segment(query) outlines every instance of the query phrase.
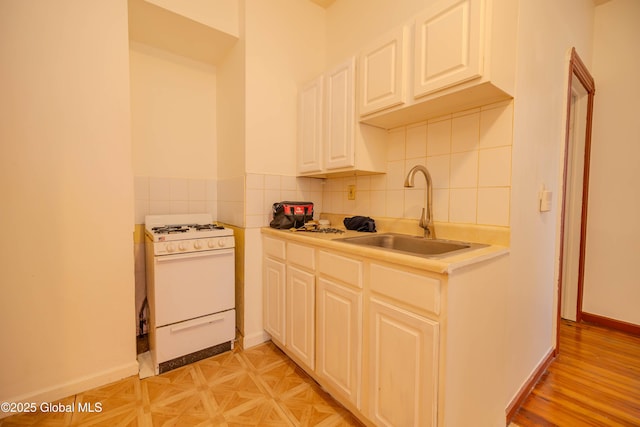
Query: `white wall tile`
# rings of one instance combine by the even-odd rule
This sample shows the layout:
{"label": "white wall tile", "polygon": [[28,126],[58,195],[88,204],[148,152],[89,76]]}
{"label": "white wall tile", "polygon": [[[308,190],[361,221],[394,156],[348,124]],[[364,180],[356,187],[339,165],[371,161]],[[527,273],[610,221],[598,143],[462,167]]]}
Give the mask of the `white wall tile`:
{"label": "white wall tile", "polygon": [[451,161],[450,184],[451,188],[462,188],[477,187],[478,161],[478,151],[469,151],[451,155]]}
{"label": "white wall tile", "polygon": [[425,200],[426,198],[424,189],[410,188],[405,190],[404,209],[403,216],[411,218],[420,218],[422,208],[425,207]]}
{"label": "white wall tile", "polygon": [[202,201],[206,200],[207,189],[206,188],[206,180],[202,179],[188,179],[188,201]]}
{"label": "white wall tile", "polygon": [[387,151],[387,161],[405,160],[405,145],[406,127],[401,128],[395,129],[390,130],[388,134]]}
{"label": "white wall tile", "polygon": [[450,191],[447,187],[447,189],[433,189],[433,197],[434,199],[432,203],[433,213],[434,217],[434,221],[445,222],[449,222],[449,195]]}
{"label": "white wall tile", "polygon": [[263,215],[265,203],[264,198],[264,190],[260,189],[246,189],[246,211],[247,215]]}
{"label": "white wall tile", "polygon": [[413,125],[408,127],[406,133],[406,159],[409,159],[426,157],[427,149],[427,123]]}
{"label": "white wall tile", "polygon": [[449,221],[456,223],[476,223],[477,205],[477,189],[451,189],[450,192],[449,215]]}
{"label": "white wall tile", "polygon": [[451,135],[451,152],[455,153],[467,151],[477,150],[479,146],[479,130],[480,112],[452,118]]}
{"label": "white wall tile", "polygon": [[153,177],[149,177],[149,199],[156,201],[165,200],[167,201],[171,199],[171,178]]}
{"label": "white wall tile", "polygon": [[399,190],[405,188],[403,187],[405,176],[405,161],[403,160],[388,162],[387,169],[387,181],[386,188],[389,190]]}
{"label": "white wall tile", "polygon": [[246,177],[246,188],[249,189],[264,189],[264,175],[262,174],[247,174]]}
{"label": "white wall tile", "polygon": [[502,188],[482,188],[478,189],[478,214],[477,220],[478,224],[484,224],[500,226],[508,226],[510,219],[510,187],[504,187]]}
{"label": "white wall tile", "polygon": [[447,119],[428,123],[427,137],[427,156],[431,156],[442,155],[451,153],[451,119]]}
{"label": "white wall tile", "polygon": [[275,190],[275,189],[280,190],[281,188],[281,177],[278,175],[265,175],[264,178],[264,189]]}
{"label": "white wall tile", "polygon": [[450,185],[450,167],[451,155],[440,155],[440,156],[427,157],[426,164],[427,168],[432,178],[434,189],[447,189]]}
{"label": "white wall tile", "polygon": [[284,190],[289,190],[289,191],[298,189],[297,185],[297,181],[295,176],[281,176],[281,189]]}
{"label": "white wall tile", "polygon": [[387,202],[386,209],[386,216],[391,217],[400,218],[404,218],[404,197],[405,190],[386,190],[386,198]]}
{"label": "white wall tile", "polygon": [[[170,178],[170,200],[175,201],[189,201],[189,180],[184,178]],[[176,212],[179,213],[184,213],[182,212]]]}
{"label": "white wall tile", "polygon": [[386,175],[379,174],[381,175],[375,175],[371,176],[371,190],[375,190],[379,191],[386,190]]}
{"label": "white wall tile", "polygon": [[510,145],[512,144],[513,134],[513,102],[509,102],[496,104],[482,109],[480,116],[480,147],[483,148]]}
{"label": "white wall tile", "polygon": [[188,206],[188,213],[207,213],[207,204],[205,200],[190,200],[187,202]]}
{"label": "white wall tile", "polygon": [[377,216],[386,216],[386,191],[382,190],[372,190],[370,196],[371,210],[370,215],[374,217]]}

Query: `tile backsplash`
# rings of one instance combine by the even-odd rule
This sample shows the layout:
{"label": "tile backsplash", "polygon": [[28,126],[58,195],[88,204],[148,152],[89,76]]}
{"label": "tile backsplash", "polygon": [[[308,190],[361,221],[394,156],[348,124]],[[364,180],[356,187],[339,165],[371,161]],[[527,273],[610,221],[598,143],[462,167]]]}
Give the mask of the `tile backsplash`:
{"label": "tile backsplash", "polygon": [[[444,222],[502,226],[509,226],[510,217],[511,163],[513,111],[512,101],[488,105],[480,108],[448,115],[424,122],[390,130],[388,134],[387,175],[363,176],[327,179],[323,190],[323,207],[325,212],[348,215],[361,215],[404,218],[418,218],[426,199],[426,180],[419,173],[415,179],[415,188],[404,188],[403,184],[407,173],[416,164],[427,166],[433,181],[433,208],[435,221]],[[347,190],[349,185],[356,185],[356,200],[347,200]]]}
{"label": "tile backsplash", "polygon": [[217,214],[217,204],[218,198],[217,179],[202,179],[180,178],[137,176],[134,179],[135,212],[135,224],[144,224],[144,216],[152,214],[211,213],[215,218]]}
{"label": "tile backsplash", "polygon": [[[267,226],[270,220],[272,203],[284,200],[301,200],[314,202],[316,217],[322,212],[346,215],[360,215],[397,218],[418,218],[426,199],[425,180],[419,173],[415,178],[415,188],[404,188],[403,183],[410,168],[417,164],[425,165],[432,176],[434,220],[440,222],[503,226],[509,226],[510,216],[513,102],[507,101],[448,115],[388,131],[387,174],[320,179],[266,174],[249,174],[220,180],[158,177],[135,177],[136,223],[144,223],[144,216],[148,214],[210,212],[217,220],[241,227],[252,228]],[[356,185],[356,200],[348,200],[347,191],[349,185]]]}

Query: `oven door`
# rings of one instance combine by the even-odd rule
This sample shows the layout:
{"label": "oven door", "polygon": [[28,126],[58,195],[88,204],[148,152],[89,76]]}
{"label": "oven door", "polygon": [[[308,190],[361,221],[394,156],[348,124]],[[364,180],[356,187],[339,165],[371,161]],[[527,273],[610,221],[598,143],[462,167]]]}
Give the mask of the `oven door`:
{"label": "oven door", "polygon": [[154,256],[154,294],[155,326],[159,327],[198,317],[231,309],[235,306],[234,290],[235,286],[234,249],[222,249],[210,251],[160,256]]}

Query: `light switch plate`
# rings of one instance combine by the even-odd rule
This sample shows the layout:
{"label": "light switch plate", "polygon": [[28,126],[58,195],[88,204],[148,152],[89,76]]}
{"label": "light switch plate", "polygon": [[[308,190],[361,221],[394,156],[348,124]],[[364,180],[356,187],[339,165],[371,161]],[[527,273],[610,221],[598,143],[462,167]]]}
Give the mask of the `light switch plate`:
{"label": "light switch plate", "polygon": [[547,212],[551,210],[552,200],[552,192],[547,190],[544,190],[540,192],[540,212]]}
{"label": "light switch plate", "polygon": [[348,200],[355,200],[356,198],[356,186],[354,185],[348,185],[347,189],[348,191]]}

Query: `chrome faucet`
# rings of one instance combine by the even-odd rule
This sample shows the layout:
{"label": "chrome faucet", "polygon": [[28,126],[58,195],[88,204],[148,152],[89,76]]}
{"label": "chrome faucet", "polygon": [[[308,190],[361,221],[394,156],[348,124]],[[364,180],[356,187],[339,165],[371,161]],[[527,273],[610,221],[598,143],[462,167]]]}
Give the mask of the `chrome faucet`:
{"label": "chrome faucet", "polygon": [[409,172],[404,183],[404,187],[410,188],[414,187],[414,180],[415,174],[419,171],[423,173],[426,179],[427,201],[426,213],[424,207],[422,210],[419,226],[424,229],[424,237],[426,238],[435,239],[435,231],[433,223],[432,206],[432,180],[430,174],[425,166],[419,165],[415,165]]}

